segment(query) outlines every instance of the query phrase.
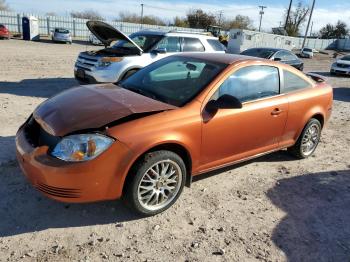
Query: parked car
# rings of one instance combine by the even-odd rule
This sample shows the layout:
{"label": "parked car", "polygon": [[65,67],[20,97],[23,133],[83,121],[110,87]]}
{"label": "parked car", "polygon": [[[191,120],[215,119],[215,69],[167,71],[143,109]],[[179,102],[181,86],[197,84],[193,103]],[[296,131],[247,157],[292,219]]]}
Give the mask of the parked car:
{"label": "parked car", "polygon": [[282,62],[282,63],[290,65],[300,70],[301,71],[303,71],[304,65],[303,61],[290,51],[284,49],[274,48],[251,48],[241,52],[241,55],[244,55],[258,57],[272,60]]}
{"label": "parked car", "polygon": [[168,209],[179,197],[185,184],[189,185],[193,176],[285,148],[299,158],[306,158],[312,155],[319,142],[322,129],[330,116],[332,107],[332,87],[327,84],[322,77],[315,75],[308,76],[290,66],[271,61],[228,54],[210,54],[199,52],[169,56],[149,65],[117,84],[91,85],[71,88],[42,103],[19,129],[16,136],[17,158],[24,173],[34,186],[48,197],[65,202],[89,202],[123,197],[134,210],[144,215],[153,215]]}
{"label": "parked car", "polygon": [[68,29],[60,28],[55,28],[52,35],[52,41],[57,42],[63,42],[67,43],[72,44],[72,37],[69,30]]}
{"label": "parked car", "polygon": [[302,48],[299,54],[300,57],[307,58],[313,58],[314,54],[314,53],[313,49],[305,47],[303,48]]}
{"label": "parked car", "polygon": [[330,74],[335,75],[335,74],[339,74],[350,75],[350,55],[346,55],[341,58],[336,60],[337,61],[333,63],[331,67]]}
{"label": "parked car", "polygon": [[[182,32],[141,31],[127,36],[117,29],[103,22],[97,21],[88,21],[87,25],[90,31],[105,45],[104,49],[97,51],[89,51],[80,53],[77,59],[74,70],[75,77],[81,84],[116,82],[131,75],[141,68],[151,63],[167,56],[181,52],[214,52],[225,53],[225,47],[219,42],[217,38],[206,35]],[[111,44],[116,41],[114,45]]]}
{"label": "parked car", "polygon": [[10,33],[8,29],[5,25],[1,24],[0,25],[0,39],[9,39],[10,37]]}
{"label": "parked car", "polygon": [[89,36],[89,43],[93,45],[103,45],[103,44],[95,35],[91,34]]}

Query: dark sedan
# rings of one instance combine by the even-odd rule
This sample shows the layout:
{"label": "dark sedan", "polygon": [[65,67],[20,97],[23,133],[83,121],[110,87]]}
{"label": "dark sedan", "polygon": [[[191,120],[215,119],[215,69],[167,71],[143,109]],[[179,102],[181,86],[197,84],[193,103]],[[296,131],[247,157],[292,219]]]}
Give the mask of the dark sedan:
{"label": "dark sedan", "polygon": [[281,62],[292,66],[300,70],[301,71],[303,71],[304,65],[303,61],[301,60],[294,54],[290,51],[284,49],[274,48],[252,48],[244,51],[240,54],[243,55],[257,57],[258,57]]}

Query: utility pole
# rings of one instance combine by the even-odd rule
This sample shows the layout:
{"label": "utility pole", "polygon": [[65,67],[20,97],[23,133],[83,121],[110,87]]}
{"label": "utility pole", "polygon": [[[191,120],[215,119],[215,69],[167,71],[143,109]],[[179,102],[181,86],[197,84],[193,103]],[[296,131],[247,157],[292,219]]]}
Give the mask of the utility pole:
{"label": "utility pole", "polygon": [[311,20],[312,20],[312,16],[315,4],[315,0],[313,0],[312,8],[311,9],[309,18],[307,26],[305,33],[304,39],[303,41],[302,48],[304,48],[306,40],[308,33],[309,28]]}
{"label": "utility pole", "polygon": [[221,26],[222,17],[223,13],[223,10],[220,10],[219,13],[218,25]]}
{"label": "utility pole", "polygon": [[289,18],[292,5],[292,0],[290,0],[289,8],[288,9],[285,23],[284,28],[286,30]]}
{"label": "utility pole", "polygon": [[264,13],[264,9],[268,7],[265,6],[259,6],[260,9],[261,7],[260,13],[259,11],[260,17],[259,32],[261,31],[262,17]]}
{"label": "utility pole", "polygon": [[310,38],[312,36],[313,26],[314,22],[312,20],[311,24],[310,35]]}
{"label": "utility pole", "polygon": [[141,28],[142,30],[143,20],[143,11],[144,5],[142,2],[141,7]]}

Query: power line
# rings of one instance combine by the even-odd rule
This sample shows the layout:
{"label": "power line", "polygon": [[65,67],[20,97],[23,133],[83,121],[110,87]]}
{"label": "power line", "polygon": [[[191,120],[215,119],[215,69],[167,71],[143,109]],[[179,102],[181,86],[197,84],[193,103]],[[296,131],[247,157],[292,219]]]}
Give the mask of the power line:
{"label": "power line", "polygon": [[260,15],[259,31],[260,32],[261,31],[262,17],[264,13],[264,9],[268,7],[266,6],[259,6],[260,10],[261,9],[259,13]]}

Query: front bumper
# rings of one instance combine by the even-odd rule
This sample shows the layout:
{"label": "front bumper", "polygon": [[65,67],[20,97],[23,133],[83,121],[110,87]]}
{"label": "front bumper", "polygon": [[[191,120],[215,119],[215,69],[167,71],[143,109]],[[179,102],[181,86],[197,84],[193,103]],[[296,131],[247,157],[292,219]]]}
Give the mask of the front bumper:
{"label": "front bumper", "polygon": [[17,159],[21,169],[32,185],[48,197],[63,202],[75,202],[77,203],[116,199],[121,197],[124,180],[127,173],[130,154],[130,150],[122,143],[117,141],[108,149],[95,159],[89,161],[73,163],[60,160],[49,155],[47,146],[43,146],[34,148],[27,140],[23,128],[21,128],[16,135],[16,149]]}
{"label": "front bumper", "polygon": [[350,75],[350,70],[349,66],[348,68],[339,67],[335,66],[332,66],[330,72],[335,74],[339,74]]}

